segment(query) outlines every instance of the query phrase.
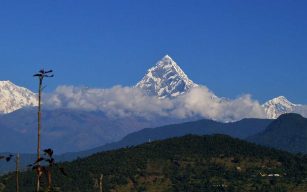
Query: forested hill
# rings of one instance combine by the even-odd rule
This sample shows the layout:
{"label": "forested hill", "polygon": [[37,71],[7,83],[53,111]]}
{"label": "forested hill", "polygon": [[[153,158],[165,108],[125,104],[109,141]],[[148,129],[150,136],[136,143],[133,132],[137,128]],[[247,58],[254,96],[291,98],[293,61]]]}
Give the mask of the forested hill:
{"label": "forested hill", "polygon": [[[148,128],[126,135],[122,140],[97,147],[89,150],[71,153],[67,153],[56,156],[59,161],[71,161],[76,159],[79,157],[86,157],[98,152],[107,151],[121,148],[134,145],[138,145],[149,141],[160,140],[175,137],[183,136],[189,134],[199,135],[212,134],[224,134],[243,139],[256,134],[260,132],[264,131],[268,124],[272,123],[272,120],[266,119],[244,119],[236,122],[224,123],[218,122],[211,120],[205,119],[201,120],[183,123],[175,124],[168,125],[155,128]],[[20,166],[23,171],[29,163],[33,162],[36,158],[37,154],[20,154],[21,159]],[[0,161],[0,173],[2,174],[9,171],[15,170],[15,162],[10,162]],[[0,155],[6,155],[8,154],[1,153]],[[57,153],[59,151],[55,150]]]}
{"label": "forested hill", "polygon": [[[307,157],[295,155],[289,153],[260,146],[227,136],[223,135],[205,136],[195,136],[189,135],[186,136],[148,143],[133,147],[125,148],[113,151],[98,153],[86,158],[63,164],[68,176],[63,176],[56,170],[53,171],[53,183],[54,187],[57,191],[74,192],[78,191],[87,192],[99,191],[98,187],[100,175],[103,174],[103,191],[119,191],[117,192],[138,191],[158,192],[167,191],[259,191],[307,191]],[[35,176],[33,171],[29,171],[21,174],[20,182],[21,182],[20,190],[24,192],[33,191]],[[10,192],[15,190],[14,181],[14,175],[10,174],[1,178],[2,186],[4,191]]]}
{"label": "forested hill", "polygon": [[125,147],[134,145],[138,145],[150,141],[161,140],[170,138],[183,136],[188,134],[199,135],[204,135],[223,134],[238,138],[244,139],[251,136],[261,132],[265,130],[265,128],[274,120],[266,119],[256,119],[250,118],[248,119],[243,119],[239,121],[235,122],[224,123],[218,122],[212,120],[204,119],[196,121],[189,122],[177,124],[173,124],[159,127],[155,128],[147,128],[127,135],[120,141],[108,144],[92,149],[75,153],[67,153],[60,156],[61,160],[67,160],[69,161],[78,157],[84,157],[99,152],[117,149]]}
{"label": "forested hill", "polygon": [[300,152],[306,154],[307,154],[307,119],[298,114],[291,113],[287,114],[282,115],[271,123],[269,125],[264,131],[257,134],[248,138],[248,140],[259,144],[275,148],[292,152],[296,153]]}

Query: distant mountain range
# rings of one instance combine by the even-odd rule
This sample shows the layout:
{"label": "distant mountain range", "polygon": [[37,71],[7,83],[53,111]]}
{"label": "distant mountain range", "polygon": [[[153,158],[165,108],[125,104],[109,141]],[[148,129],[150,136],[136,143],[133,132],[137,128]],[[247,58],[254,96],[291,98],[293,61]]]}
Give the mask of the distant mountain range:
{"label": "distant mountain range", "polygon": [[[307,153],[307,119],[297,114],[283,114],[277,120],[263,119],[244,119],[237,122],[223,123],[205,119],[196,121],[170,125],[154,128],[147,128],[127,135],[122,140],[104,145],[88,150],[72,153],[66,153],[56,156],[57,161],[69,161],[81,157],[85,157],[93,154],[99,152],[113,150],[126,147],[138,145],[144,143],[149,143],[157,140],[161,140],[169,138],[183,136],[188,134],[199,135],[225,134],[233,137],[242,139],[275,148],[293,152],[298,152]],[[21,155],[22,163],[22,167],[24,167],[35,159],[36,155],[23,154]],[[0,172],[14,169],[14,163],[8,164],[5,162],[0,162]]]}
{"label": "distant mountain range", "polygon": [[[166,55],[151,68],[147,72],[140,82],[139,82],[134,86],[143,90],[150,96],[156,96],[161,99],[168,98],[172,98],[187,93],[193,88],[200,86],[191,80],[170,56]],[[18,86],[9,81],[0,81],[0,113],[6,114],[25,107],[32,107],[37,105],[37,95],[29,90]],[[267,118],[276,119],[280,114],[295,112],[307,117],[307,106],[305,105],[296,104],[289,102],[284,96],[280,96],[266,102],[262,106],[266,114]],[[213,94],[212,95],[212,102],[220,103],[226,100],[225,98],[220,98]]]}
{"label": "distant mountain range", "polygon": [[[83,150],[91,148],[119,140],[128,134],[142,129],[146,127],[153,127],[185,121],[178,119],[173,119],[170,117],[161,117],[154,119],[150,119],[132,116],[111,118],[101,111],[89,111],[66,109],[56,109],[52,110],[42,110],[42,130],[41,134],[42,142],[42,147],[51,147],[58,153],[71,152]],[[0,152],[19,152],[28,153],[35,152],[35,148],[37,141],[37,108],[24,108],[5,115],[0,115]]]}
{"label": "distant mountain range", "polygon": [[[112,128],[108,129],[108,126],[120,127],[117,121],[111,122],[111,125],[105,125],[104,121],[110,121],[102,118],[103,114],[98,112],[94,113],[73,111],[60,111],[46,111],[43,119],[45,123],[45,130],[42,135],[42,146],[47,146],[53,148],[56,154],[62,153],[70,150],[70,148],[76,148],[76,145],[85,144],[89,142],[97,143],[97,140],[102,143],[99,147],[72,153],[65,153],[56,157],[57,160],[64,161],[74,160],[78,157],[84,157],[97,152],[118,149],[120,148],[173,137],[182,136],[189,134],[201,135],[212,134],[225,134],[244,139],[263,131],[272,120],[266,119],[244,119],[237,122],[223,123],[205,119],[196,121],[179,124],[174,124],[153,128],[147,128],[130,133],[118,142],[112,142],[108,138],[109,144],[102,145],[106,139],[102,137],[110,135],[107,131],[115,133]],[[21,157],[22,161],[21,167],[24,167],[35,159],[37,155],[23,154],[29,151],[31,147],[35,149],[36,139],[32,139],[36,132],[35,119],[29,120],[25,112],[19,110],[13,114],[12,118],[9,113],[8,116],[12,121],[17,118],[24,120],[8,127],[20,127],[24,125],[23,129],[30,125],[34,127],[28,132],[20,133],[17,131],[13,132],[1,130],[4,134],[0,134],[0,146],[11,152],[18,150],[22,151]],[[14,163],[0,162],[0,172],[14,169]],[[138,123],[142,122],[149,125],[151,123],[140,119],[124,119],[123,122]],[[89,124],[88,129],[83,129],[84,124]],[[60,121],[52,121],[56,117]],[[51,119],[46,119],[45,116],[52,117]],[[34,113],[34,111],[29,111],[26,113]],[[122,125],[122,129],[127,130],[126,128]],[[0,123],[4,120],[0,117]],[[101,130],[105,130],[102,135]],[[136,123],[133,126],[137,127]],[[11,146],[12,140],[14,142]],[[154,122],[157,124],[160,122]]]}
{"label": "distant mountain range", "polygon": [[62,156],[63,159],[70,160],[79,157],[84,157],[97,152],[118,149],[124,147],[137,145],[148,142],[187,135],[187,134],[200,135],[225,134],[235,138],[243,139],[252,142],[282,150],[297,153],[299,152],[307,154],[307,119],[298,114],[290,113],[281,115],[278,119],[274,120],[266,119],[244,119],[236,122],[224,123],[204,119],[196,121],[170,125],[154,128],[147,128],[127,135],[122,140],[89,150],[76,153],[68,153]]}
{"label": "distant mountain range", "polygon": [[168,125],[154,128],[146,128],[139,131],[135,132],[129,134],[119,141],[108,144],[89,150],[79,152],[75,153],[67,153],[63,154],[60,158],[64,160],[70,160],[74,159],[78,157],[84,157],[92,154],[98,152],[117,149],[124,147],[137,145],[148,142],[187,135],[187,134],[200,135],[225,134],[237,138],[245,139],[258,133],[262,132],[273,121],[268,119],[244,119],[236,122],[224,123],[218,122],[211,120],[204,119],[199,121],[188,122],[177,124]]}
{"label": "distant mountain range", "polygon": [[[42,135],[43,146],[51,147],[61,153],[88,149],[108,143],[114,142],[119,140],[128,134],[149,127],[154,127],[206,118],[206,114],[194,114],[192,110],[186,118],[180,109],[173,113],[159,115],[153,113],[150,117],[144,116],[141,109],[132,115],[120,115],[121,113],[125,114],[129,110],[133,110],[135,103],[133,103],[127,107],[129,108],[119,109],[119,115],[115,116],[110,115],[108,110],[102,111],[98,109],[92,110],[84,110],[76,108],[44,108],[43,114]],[[0,81],[0,118],[0,141],[1,147],[0,151],[7,151],[14,152],[18,151],[27,152],[34,152],[36,141],[36,135],[37,119],[36,110],[37,101],[36,94],[25,88],[17,86],[9,81]],[[133,88],[143,90],[147,95],[155,97],[157,101],[150,106],[154,108],[158,111],[163,105],[163,101],[172,108],[176,107],[178,103],[172,103],[166,102],[178,98],[180,98],[194,89],[202,87],[188,78],[188,77],[170,56],[166,55],[155,66],[148,70],[144,77]],[[276,118],[280,115],[285,113],[294,112],[307,116],[307,107],[304,105],[299,105],[291,103],[284,97],[280,96],[262,105],[263,112],[264,110],[268,118]],[[228,102],[227,99],[218,97],[212,92],[208,92],[210,100],[207,102],[212,103],[207,110],[217,105],[223,105]],[[228,111],[225,116],[231,116],[226,121],[234,121],[241,118],[240,116],[232,117],[232,109],[237,110],[236,105]],[[194,101],[192,97],[202,93],[196,92],[195,94],[185,98],[188,104],[194,102],[193,106],[198,107],[198,100]],[[108,106],[110,110],[119,108],[113,101],[108,103],[102,103],[101,107]],[[90,97],[96,90],[88,92],[82,90],[80,93]],[[82,98],[77,98],[80,106],[84,105]],[[90,103],[91,107],[99,104],[100,100],[96,100],[97,103]],[[141,96],[145,105],[147,104],[145,96]],[[124,92],[120,94],[120,99],[125,98]],[[73,106],[69,101],[67,106]],[[137,101],[138,98],[131,97]],[[99,94],[104,93],[103,89]],[[71,98],[64,98],[68,101]],[[159,102],[161,105],[154,105]],[[78,95],[79,93],[71,95]]]}

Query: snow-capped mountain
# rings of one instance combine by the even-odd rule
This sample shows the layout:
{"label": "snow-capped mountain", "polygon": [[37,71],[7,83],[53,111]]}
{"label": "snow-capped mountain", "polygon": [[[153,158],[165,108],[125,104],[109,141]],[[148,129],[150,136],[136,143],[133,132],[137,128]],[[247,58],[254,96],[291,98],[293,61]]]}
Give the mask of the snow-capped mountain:
{"label": "snow-capped mountain", "polygon": [[266,113],[268,118],[273,119],[279,118],[278,117],[283,114],[294,112],[295,109],[302,105],[294,104],[292,103],[283,96],[280,96],[268,101],[262,105]]}
{"label": "snow-capped mountain", "polygon": [[[137,83],[136,87],[138,87],[146,91],[147,95],[156,96],[161,99],[166,98],[172,98],[185,93],[189,91],[191,88],[199,86],[192,81],[187,76],[183,71],[170,56],[166,55],[161,60],[157,62],[155,66],[149,69],[141,81]],[[298,104],[294,104],[289,101],[283,96],[280,96],[268,101],[262,105],[266,116],[271,119],[276,119],[282,114],[294,112],[302,114],[306,113],[307,106],[300,105]],[[220,98],[212,93],[212,102],[219,103],[223,103],[227,102],[227,98]]]}
{"label": "snow-capped mountain", "polygon": [[[244,97],[234,100],[216,96],[211,90],[204,86],[193,83],[175,62],[168,56],[166,56],[148,71],[145,76],[136,86],[149,94],[160,98],[160,100],[150,97],[146,97],[135,88],[119,87],[108,89],[93,89],[89,91],[85,91],[81,88],[65,86],[59,88],[48,97],[45,97],[45,103],[43,116],[45,141],[49,146],[55,144],[57,151],[82,150],[118,140],[129,133],[148,127],[153,127],[204,118],[225,122],[232,122],[246,117],[265,118],[275,118],[284,113],[295,112],[307,117],[307,105],[299,105],[291,103],[284,97],[280,96],[267,102],[260,107],[259,103],[252,100],[248,97]],[[0,81],[0,113],[8,115],[0,115],[1,128],[4,140],[0,140],[4,143],[11,140],[21,141],[17,145],[8,145],[6,150],[19,149],[21,145],[26,150],[35,149],[33,138],[36,130],[31,128],[36,124],[36,109],[16,110],[24,107],[37,106],[37,95],[29,90],[15,85],[9,81]],[[60,103],[56,107],[52,106],[56,102]]]}
{"label": "snow-capped mountain", "polygon": [[17,86],[16,85],[9,81],[0,81],[0,113],[9,113],[24,107],[31,106],[37,106],[37,99],[36,94],[25,88]]}
{"label": "snow-capped mountain", "polygon": [[160,98],[173,97],[180,95],[186,92],[193,87],[199,86],[188,78],[188,77],[183,71],[170,56],[166,55],[161,60],[157,62],[155,66],[149,69],[146,74],[141,81],[137,83],[136,87],[138,87],[146,91],[148,95],[157,96]]}
{"label": "snow-capped mountain", "polygon": [[[195,87],[201,87],[200,85],[196,84],[191,80],[188,77],[170,56],[166,55],[161,60],[157,62],[155,66],[149,69],[141,81],[134,86],[143,89],[148,95],[155,96],[161,99],[166,98],[173,98],[188,92]],[[4,114],[12,112],[24,107],[37,106],[37,95],[26,88],[20,87],[9,81],[0,81],[0,114]],[[278,118],[281,114],[295,112],[307,117],[307,105],[301,105],[292,103],[283,96],[280,96],[268,101],[262,105],[264,111],[267,118],[273,119]],[[211,95],[211,102],[217,104],[227,104],[228,100],[224,98],[217,97],[213,92],[209,91]]]}

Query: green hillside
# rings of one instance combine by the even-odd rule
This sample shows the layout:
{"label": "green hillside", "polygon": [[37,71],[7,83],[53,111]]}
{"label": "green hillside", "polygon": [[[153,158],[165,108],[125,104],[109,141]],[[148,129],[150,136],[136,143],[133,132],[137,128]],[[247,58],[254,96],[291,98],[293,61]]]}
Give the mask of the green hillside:
{"label": "green hillside", "polygon": [[[68,174],[68,177],[61,175],[58,170],[53,170],[53,183],[55,191],[72,192],[99,192],[99,178],[103,173],[103,191],[121,192],[134,191],[162,192],[165,191],[207,191],[307,191],[307,156],[300,156],[260,146],[237,139],[222,135],[208,136],[194,136],[190,135],[186,136],[148,143],[134,147],[130,147],[108,152],[99,153],[86,158],[63,164]],[[34,183],[35,177],[34,172],[31,171],[21,174],[21,187],[21,192],[34,191]],[[10,192],[15,191],[14,174],[10,174],[2,177],[1,182],[2,191]]]}

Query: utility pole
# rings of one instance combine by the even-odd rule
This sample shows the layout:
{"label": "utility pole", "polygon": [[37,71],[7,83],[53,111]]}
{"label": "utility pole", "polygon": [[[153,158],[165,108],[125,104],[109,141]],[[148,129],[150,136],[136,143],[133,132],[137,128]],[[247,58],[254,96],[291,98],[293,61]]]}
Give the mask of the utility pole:
{"label": "utility pole", "polygon": [[16,192],[19,192],[19,152],[16,156]]}
{"label": "utility pole", "polygon": [[[41,121],[41,102],[42,88],[42,84],[44,77],[53,77],[53,75],[48,75],[53,72],[52,70],[46,71],[42,69],[38,73],[33,75],[34,77],[38,77],[39,79],[39,85],[38,92],[39,90],[38,101],[38,135],[37,152],[37,159],[40,159],[40,139]],[[39,192],[40,186],[40,171],[38,166],[37,175],[36,192]],[[37,165],[39,166],[39,161]]]}

